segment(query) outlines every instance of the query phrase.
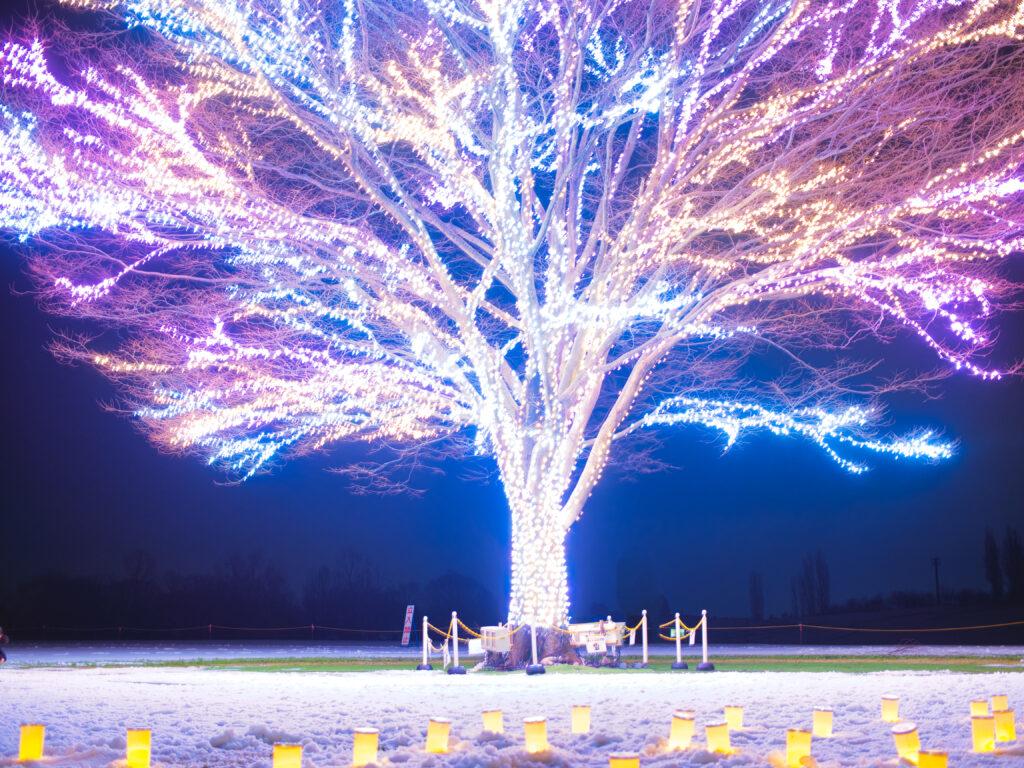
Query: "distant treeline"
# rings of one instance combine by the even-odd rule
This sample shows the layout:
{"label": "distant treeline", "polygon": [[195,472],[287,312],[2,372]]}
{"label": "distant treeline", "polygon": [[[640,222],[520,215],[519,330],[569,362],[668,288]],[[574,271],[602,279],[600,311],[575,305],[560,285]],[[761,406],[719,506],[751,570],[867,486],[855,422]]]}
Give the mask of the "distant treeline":
{"label": "distant treeline", "polygon": [[[501,601],[474,579],[451,571],[423,584],[389,584],[370,563],[355,553],[338,558],[343,566],[314,568],[298,591],[289,586],[281,570],[260,554],[232,558],[211,573],[188,575],[173,573],[158,575],[152,557],[140,552],[126,558],[123,577],[103,579],[51,572],[16,585],[0,598],[0,623],[23,638],[72,639],[87,637],[90,633],[69,631],[98,627],[97,636],[140,639],[177,636],[170,632],[147,632],[214,625],[243,628],[289,627],[312,624],[373,632],[344,634],[322,631],[319,637],[352,639],[395,636],[384,633],[401,630],[406,604],[416,603],[417,620],[426,612],[442,627],[454,606],[468,624],[490,623],[503,612]],[[261,636],[259,632],[238,632],[239,637]],[[200,629],[182,635],[186,637],[204,636]],[[219,637],[231,636],[228,630],[214,630]]]}

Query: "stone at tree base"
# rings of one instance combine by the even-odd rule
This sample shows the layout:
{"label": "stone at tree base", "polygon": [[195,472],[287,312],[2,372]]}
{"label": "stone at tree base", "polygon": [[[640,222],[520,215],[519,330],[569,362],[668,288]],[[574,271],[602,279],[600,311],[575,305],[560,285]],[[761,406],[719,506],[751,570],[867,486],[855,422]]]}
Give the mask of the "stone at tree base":
{"label": "stone at tree base", "polygon": [[[540,666],[561,663],[578,665],[583,663],[571,644],[569,634],[551,629],[537,629],[537,650],[538,660],[544,660]],[[485,664],[488,669],[508,671],[523,670],[532,664],[532,654],[529,627],[524,627],[513,635],[510,650],[504,653],[487,652],[485,656]]]}

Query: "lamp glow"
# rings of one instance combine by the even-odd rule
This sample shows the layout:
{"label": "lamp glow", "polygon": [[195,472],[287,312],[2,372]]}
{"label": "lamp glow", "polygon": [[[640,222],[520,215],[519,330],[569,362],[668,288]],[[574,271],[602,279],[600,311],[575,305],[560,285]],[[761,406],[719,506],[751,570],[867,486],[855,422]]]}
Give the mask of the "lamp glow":
{"label": "lamp glow", "polygon": [[1008,694],[998,694],[991,696],[992,710],[1008,710],[1009,708]]}
{"label": "lamp glow", "polygon": [[898,757],[916,764],[921,745],[918,730],[916,724],[908,722],[898,724],[892,728],[892,733]]}
{"label": "lamp glow", "polygon": [[22,724],[20,728],[19,757],[19,761],[40,760],[44,754],[45,730],[45,725],[39,724]]}
{"label": "lamp glow", "polygon": [[638,753],[614,753],[609,756],[609,768],[639,768],[640,762]]}
{"label": "lamp glow", "polygon": [[892,723],[899,722],[900,718],[899,713],[899,696],[888,695],[882,697],[881,704],[881,713],[883,722]]}
{"label": "lamp glow", "polygon": [[273,745],[273,755],[272,764],[273,768],[301,768],[302,762],[303,746],[294,744],[282,744],[278,743]]}
{"label": "lamp glow", "polygon": [[354,730],[353,741],[353,754],[352,765],[358,768],[377,763],[379,744],[379,730],[374,728],[358,728]]}
{"label": "lamp glow", "polygon": [[668,745],[670,750],[682,750],[690,747],[695,730],[694,712],[677,710],[673,714]]}
{"label": "lamp glow", "polygon": [[814,737],[827,738],[833,736],[833,727],[834,717],[833,710],[829,708],[817,708],[813,710],[812,723],[812,732]]}
{"label": "lamp glow", "polygon": [[543,752],[549,749],[547,734],[546,719],[543,717],[533,717],[524,719],[524,733],[526,749],[529,754]]}
{"label": "lamp glow", "polygon": [[743,727],[743,707],[736,705],[728,705],[724,707],[724,718],[730,730],[741,730]]}
{"label": "lamp glow", "polygon": [[943,751],[927,750],[923,750],[919,752],[918,761],[918,768],[948,768],[948,757],[947,753]]}
{"label": "lamp glow", "polygon": [[128,768],[149,768],[151,760],[151,731],[147,729],[128,729],[126,737],[126,756]]}
{"label": "lamp glow", "polygon": [[713,723],[705,725],[706,741],[707,751],[720,754],[732,754],[733,750],[731,746],[729,728],[728,724],[724,721]]}
{"label": "lamp glow", "polygon": [[811,756],[812,735],[811,732],[804,729],[796,729],[792,728],[787,730],[786,737],[786,765],[790,768],[799,768],[803,765],[803,761]]}
{"label": "lamp glow", "polygon": [[977,716],[984,716],[989,714],[988,701],[985,699],[975,699],[970,701],[970,714],[972,717]]}
{"label": "lamp glow", "polygon": [[495,734],[504,734],[503,711],[498,708],[493,710],[487,710],[483,712],[483,725],[484,731]]}
{"label": "lamp glow", "polygon": [[1013,710],[1007,709],[993,710],[993,715],[995,730],[995,740],[998,742],[1011,742],[1016,740],[1015,714]]}
{"label": "lamp glow", "polygon": [[588,705],[573,705],[571,713],[571,732],[574,734],[587,734],[590,732],[591,720],[591,707]]}
{"label": "lamp glow", "polygon": [[428,725],[426,741],[426,751],[430,753],[444,754],[448,752],[449,748],[449,738],[451,725],[451,721],[446,718],[430,718]]}
{"label": "lamp glow", "polygon": [[971,718],[972,728],[972,751],[975,753],[986,753],[994,751],[995,745],[995,722],[994,717],[990,715],[984,716],[976,716]]}

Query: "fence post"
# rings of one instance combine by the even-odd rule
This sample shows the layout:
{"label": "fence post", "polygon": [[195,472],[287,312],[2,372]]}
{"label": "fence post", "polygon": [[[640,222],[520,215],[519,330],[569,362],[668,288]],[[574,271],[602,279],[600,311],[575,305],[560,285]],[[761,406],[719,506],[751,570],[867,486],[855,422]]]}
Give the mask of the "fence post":
{"label": "fence post", "polygon": [[676,656],[676,661],[670,666],[674,670],[683,670],[688,669],[688,665],[682,661],[681,650],[681,635],[682,626],[680,618],[680,614],[676,611],[674,620],[675,634]]}
{"label": "fence post", "polygon": [[424,615],[422,621],[422,663],[415,668],[419,671],[431,671],[432,667],[429,661],[429,650],[430,646],[428,617]]}
{"label": "fence post", "polygon": [[532,663],[527,666],[526,671],[527,675],[546,674],[544,666],[539,663],[538,659],[536,630],[535,626],[532,622],[530,626],[531,646],[531,657]]}
{"label": "fence post", "polygon": [[648,621],[646,608],[642,612],[642,668],[648,667]]}
{"label": "fence post", "polygon": [[715,667],[708,659],[708,635],[707,610],[702,610],[701,628],[702,642],[702,662],[697,666],[698,671],[714,671]]}
{"label": "fence post", "polygon": [[461,675],[466,673],[466,669],[459,664],[459,650],[458,621],[457,612],[453,610],[451,622],[451,632],[453,643],[453,657],[454,665],[448,668],[447,673],[455,675]]}

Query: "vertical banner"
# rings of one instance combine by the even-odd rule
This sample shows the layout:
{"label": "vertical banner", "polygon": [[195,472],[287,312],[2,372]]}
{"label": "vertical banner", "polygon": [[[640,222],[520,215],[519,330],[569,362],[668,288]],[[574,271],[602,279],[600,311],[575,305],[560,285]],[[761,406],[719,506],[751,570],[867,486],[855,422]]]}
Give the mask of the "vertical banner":
{"label": "vertical banner", "polygon": [[414,610],[414,605],[408,605],[406,611],[405,620],[401,644],[403,646],[408,646],[410,642]]}

